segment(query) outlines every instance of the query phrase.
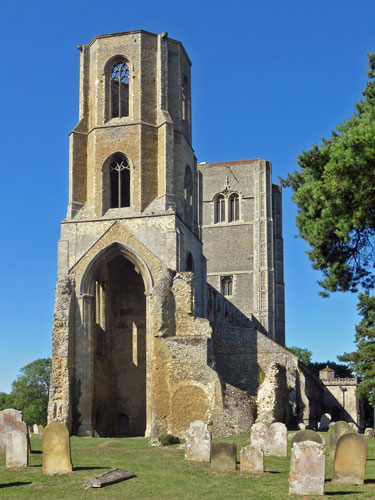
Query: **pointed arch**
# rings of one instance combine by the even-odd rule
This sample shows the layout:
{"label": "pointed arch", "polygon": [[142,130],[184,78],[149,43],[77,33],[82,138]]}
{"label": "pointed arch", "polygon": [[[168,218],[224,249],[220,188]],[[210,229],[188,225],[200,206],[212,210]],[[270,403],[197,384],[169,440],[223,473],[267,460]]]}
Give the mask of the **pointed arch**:
{"label": "pointed arch", "polygon": [[102,192],[103,200],[102,198],[103,214],[110,208],[122,208],[131,206],[131,199],[132,165],[128,157],[124,154],[120,152],[116,152],[106,159],[102,168],[102,183],[103,187]]}

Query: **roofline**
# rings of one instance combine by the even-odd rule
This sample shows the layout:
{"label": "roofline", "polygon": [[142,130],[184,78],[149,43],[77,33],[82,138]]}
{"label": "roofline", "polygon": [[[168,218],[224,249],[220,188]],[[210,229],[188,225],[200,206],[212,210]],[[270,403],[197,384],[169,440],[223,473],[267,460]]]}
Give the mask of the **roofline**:
{"label": "roofline", "polygon": [[[90,46],[98,39],[113,37],[119,36],[127,34],[136,34],[140,33],[154,36],[156,37],[160,35],[153,33],[146,30],[131,30],[129,31],[119,32],[100,35],[96,35],[86,46]],[[192,65],[191,61],[181,41],[176,40],[168,37],[168,33],[166,32],[165,31],[168,41],[178,44],[181,47],[189,62],[191,66]]]}
{"label": "roofline", "polygon": [[246,165],[246,164],[258,162],[263,161],[267,163],[272,163],[266,160],[262,160],[261,158],[257,158],[255,159],[250,159],[233,161],[215,162],[206,162],[198,163],[197,167],[213,167],[237,165]]}

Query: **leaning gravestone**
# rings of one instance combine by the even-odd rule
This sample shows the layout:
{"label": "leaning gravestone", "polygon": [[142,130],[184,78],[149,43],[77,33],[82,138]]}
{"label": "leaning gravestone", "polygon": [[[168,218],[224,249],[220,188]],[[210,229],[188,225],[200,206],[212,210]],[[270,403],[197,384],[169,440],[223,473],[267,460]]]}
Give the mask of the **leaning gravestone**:
{"label": "leaning gravestone", "polygon": [[39,425],[35,424],[33,426],[33,432],[34,434],[38,434],[38,426]]}
{"label": "leaning gravestone", "polygon": [[225,471],[236,470],[236,464],[237,448],[235,443],[221,442],[212,443],[211,448],[211,469],[214,470]]}
{"label": "leaning gravestone", "polygon": [[334,458],[336,446],[336,444],[339,438],[343,435],[347,433],[353,433],[352,429],[347,422],[343,421],[339,421],[334,423],[334,425],[331,424],[329,428],[330,444],[330,458]]}
{"label": "leaning gravestone", "polygon": [[324,444],[325,446],[325,441],[324,437],[323,437],[313,430],[305,429],[306,430],[299,431],[295,433],[291,441],[291,446],[292,448],[295,443],[306,441],[311,441],[315,442],[319,444]]}
{"label": "leaning gravestone", "polygon": [[29,453],[28,438],[27,434],[18,430],[13,431],[9,431],[7,434],[6,457],[6,468],[12,468],[27,467],[28,463]]}
{"label": "leaning gravestone", "polygon": [[318,430],[323,431],[329,430],[328,429],[331,422],[331,416],[329,413],[325,413],[321,416],[320,420]]}
{"label": "leaning gravestone", "polygon": [[251,445],[241,449],[240,454],[240,471],[247,471],[257,473],[264,473],[264,455],[263,451]]}
{"label": "leaning gravestone", "polygon": [[375,437],[375,433],[373,428],[366,428],[364,432],[365,437],[368,438],[373,439]]}
{"label": "leaning gravestone", "polygon": [[210,462],[211,444],[211,433],[208,429],[208,425],[203,422],[199,420],[191,423],[189,428],[186,432],[185,445],[185,459],[195,461],[206,462]]}
{"label": "leaning gravestone", "polygon": [[274,422],[269,428],[269,432],[268,445],[264,455],[269,455],[283,457],[287,457],[287,428],[285,424],[278,422]]}
{"label": "leaning gravestone", "polygon": [[255,447],[261,450],[266,454],[266,450],[268,449],[268,436],[269,432],[268,428],[265,424],[261,423],[256,423],[251,426],[250,432],[250,444]]}
{"label": "leaning gravestone", "polygon": [[325,463],[325,445],[310,441],[296,442],[291,450],[291,454],[289,478],[289,495],[323,495],[324,491]]}
{"label": "leaning gravestone", "polygon": [[348,433],[341,436],[337,441],[333,472],[332,483],[338,484],[355,485],[363,485],[364,479],[368,447],[365,439],[360,435],[356,433]]}
{"label": "leaning gravestone", "polygon": [[70,451],[70,441],[68,429],[61,423],[57,422],[52,422],[44,428],[42,444],[43,454],[43,466],[42,471],[46,474],[52,474],[72,472],[71,456]]}
{"label": "leaning gravestone", "polygon": [[27,425],[22,419],[22,412],[14,409],[5,409],[0,412],[0,450],[5,450],[7,443],[7,434],[9,431],[18,430],[26,434],[27,434]]}

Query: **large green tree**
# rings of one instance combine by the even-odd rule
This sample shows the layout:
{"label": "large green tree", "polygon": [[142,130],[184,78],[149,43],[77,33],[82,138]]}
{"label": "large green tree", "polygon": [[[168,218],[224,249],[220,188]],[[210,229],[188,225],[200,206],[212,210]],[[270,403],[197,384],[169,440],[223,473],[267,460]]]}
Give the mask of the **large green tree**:
{"label": "large green tree", "polygon": [[43,359],[38,359],[21,368],[20,374],[12,384],[11,397],[12,404],[14,408],[22,411],[24,419],[28,425],[37,424],[45,425],[47,422],[47,411],[51,369],[51,358],[45,358]]}
{"label": "large green tree", "polygon": [[375,384],[375,298],[370,296],[367,290],[365,293],[359,294],[359,302],[357,306],[359,313],[362,318],[360,322],[356,327],[355,341],[357,349],[355,352],[347,353],[337,357],[342,361],[349,362],[349,366],[362,378],[357,391],[360,396],[369,398],[370,404],[374,405],[375,401],[375,396],[374,392]]}
{"label": "large green tree", "polygon": [[375,53],[368,55],[370,69],[367,74],[369,79],[361,100],[356,106],[356,110],[350,119],[337,126],[329,139],[323,139],[320,146],[314,144],[310,150],[302,153],[297,159],[300,169],[290,174],[282,181],[282,185],[293,189],[293,199],[298,208],[296,221],[299,234],[309,245],[308,255],[314,267],[323,273],[323,279],[319,282],[325,295],[334,291],[357,291],[358,286],[369,288],[373,287],[375,282],[375,121]]}

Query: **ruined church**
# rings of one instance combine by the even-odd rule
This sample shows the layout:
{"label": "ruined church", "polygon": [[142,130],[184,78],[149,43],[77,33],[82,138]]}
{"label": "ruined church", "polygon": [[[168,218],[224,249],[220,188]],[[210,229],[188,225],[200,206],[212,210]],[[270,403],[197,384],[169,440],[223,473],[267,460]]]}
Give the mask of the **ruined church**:
{"label": "ruined church", "polygon": [[182,437],[192,421],[199,419],[211,424],[214,436],[248,431],[255,418],[288,422],[293,418],[307,426],[320,418],[322,385],[285,347],[283,260],[281,189],[272,183],[271,162],[259,159],[197,164],[192,144],[191,101],[191,62],[181,42],[172,39],[165,33],[158,35],[140,30],[97,36],[87,45],[80,46],[80,81],[79,122],[70,135],[69,181],[69,202],[58,245],[58,265],[53,334],[53,363],[48,414],[49,421],[61,421],[82,436],[156,436],[166,432]]}

